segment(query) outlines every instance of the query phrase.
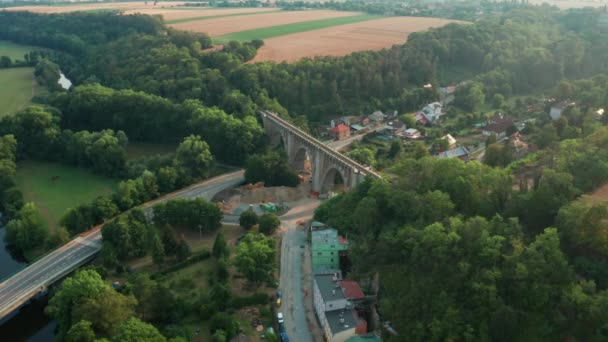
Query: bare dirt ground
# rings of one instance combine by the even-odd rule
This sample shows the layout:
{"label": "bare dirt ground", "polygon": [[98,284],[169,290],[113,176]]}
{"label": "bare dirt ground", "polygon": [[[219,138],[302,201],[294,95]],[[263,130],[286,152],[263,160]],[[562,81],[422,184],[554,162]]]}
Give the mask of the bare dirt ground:
{"label": "bare dirt ground", "polygon": [[544,3],[548,3],[551,5],[559,7],[561,9],[579,8],[590,7],[602,7],[607,5],[608,1],[586,1],[554,0],[533,0],[529,3],[536,5],[540,5]]}
{"label": "bare dirt ground", "polygon": [[174,9],[152,8],[147,7],[143,8],[130,10],[123,12],[126,14],[134,14],[136,13],[150,15],[161,15],[165,21],[177,20],[190,18],[222,15],[246,13],[252,13],[272,11],[277,11],[277,8],[241,8],[219,9],[194,9],[196,8],[178,10]]}
{"label": "bare dirt ground", "polygon": [[594,202],[599,201],[603,201],[608,200],[608,183],[601,186],[594,191],[588,195],[583,196],[588,200]]}
{"label": "bare dirt ground", "polygon": [[265,40],[265,45],[259,50],[257,55],[252,62],[265,61],[271,61],[280,62],[284,61],[291,62],[307,57],[324,56],[343,56],[356,51],[371,50],[379,50],[397,44],[405,43],[409,34],[413,32],[426,30],[430,28],[443,26],[452,22],[466,23],[461,21],[435,18],[409,17],[392,17],[384,19],[373,20],[282,36]]}
{"label": "bare dirt ground", "polygon": [[315,20],[342,17],[355,15],[361,13],[355,12],[342,12],[327,10],[315,10],[313,11],[285,11],[248,16],[234,16],[222,18],[211,19],[174,24],[171,26],[177,29],[205,33],[211,36],[219,36],[230,33],[286,24]]}
{"label": "bare dirt ground", "polygon": [[158,2],[155,6],[153,1],[148,1],[147,6],[143,0],[139,2],[102,3],[94,4],[78,4],[62,6],[23,6],[6,8],[7,11],[29,11],[39,13],[62,13],[78,11],[86,11],[102,9],[113,9],[126,10],[144,9],[163,8],[172,7],[184,4],[186,2]]}

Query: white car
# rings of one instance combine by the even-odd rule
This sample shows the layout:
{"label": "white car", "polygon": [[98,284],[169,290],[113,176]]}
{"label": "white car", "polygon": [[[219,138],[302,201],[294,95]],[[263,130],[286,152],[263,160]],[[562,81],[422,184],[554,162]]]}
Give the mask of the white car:
{"label": "white car", "polygon": [[282,312],[279,312],[277,315],[278,322],[279,324],[283,324],[284,322],[283,316]]}

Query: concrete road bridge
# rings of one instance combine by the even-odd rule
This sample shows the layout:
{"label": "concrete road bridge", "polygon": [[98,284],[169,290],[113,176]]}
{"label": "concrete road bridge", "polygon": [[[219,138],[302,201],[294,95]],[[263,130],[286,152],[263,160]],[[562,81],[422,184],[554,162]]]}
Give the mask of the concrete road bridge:
{"label": "concrete road bridge", "polygon": [[[98,253],[101,248],[102,241],[101,226],[98,226],[71,241],[41,258],[24,269],[0,283],[0,322],[31,299],[43,292],[49,287],[92,259]],[[162,197],[141,206],[148,212],[153,205],[175,198],[192,198],[203,197],[209,200],[222,190],[236,186],[244,182],[244,171],[241,170],[216,177]],[[223,221],[229,223],[238,222],[238,218],[231,215],[225,215]]]}
{"label": "concrete road bridge", "polygon": [[265,131],[270,141],[271,146],[276,147],[282,143],[285,148],[290,164],[297,170],[303,170],[305,162],[310,162],[312,169],[312,191],[323,193],[333,190],[336,184],[342,183],[346,191],[350,190],[362,182],[365,177],[382,178],[378,174],[328,146],[280,117],[276,114],[268,111],[260,111]]}

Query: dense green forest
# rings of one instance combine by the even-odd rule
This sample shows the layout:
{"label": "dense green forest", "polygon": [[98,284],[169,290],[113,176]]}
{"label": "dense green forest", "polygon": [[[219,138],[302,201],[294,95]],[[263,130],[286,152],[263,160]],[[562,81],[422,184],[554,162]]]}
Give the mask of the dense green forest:
{"label": "dense green forest", "polygon": [[[47,48],[54,52],[33,56],[39,83],[52,85],[60,69],[76,86],[68,91],[54,88],[35,105],[0,120],[0,211],[9,214],[7,239],[22,251],[51,249],[76,234],[147,201],[210,176],[216,161],[248,167],[248,181],[297,183],[280,153],[268,152],[262,128],[255,114],[259,108],[274,111],[303,127],[342,114],[359,114],[379,110],[413,111],[437,97],[437,91],[422,88],[423,84],[446,85],[469,80],[457,93],[456,118],[469,125],[487,99],[508,99],[516,95],[545,95],[578,101],[559,121],[540,120],[526,128],[542,150],[514,163],[499,161],[506,168],[430,158],[424,144],[408,149],[396,143],[386,153],[386,181],[368,181],[349,193],[326,202],[315,214],[354,240],[353,260],[355,275],[364,277],[378,271],[380,278],[379,311],[401,331],[396,340],[554,340],[560,338],[597,341],[608,338],[608,257],[606,250],[606,204],[580,197],[608,181],[606,118],[596,119],[591,110],[608,106],[608,45],[605,13],[589,9],[562,11],[549,7],[509,6],[469,24],[455,24],[410,35],[406,44],[375,52],[359,52],[343,57],[307,59],[294,63],[248,63],[264,42],[230,43],[217,52],[206,35],[171,30],[155,17],[105,13],[37,14],[21,12],[0,12],[0,39]],[[225,289],[218,285],[195,304],[179,302],[168,309],[161,299],[173,300],[164,287],[144,279],[123,294],[110,292],[96,272],[84,271],[63,286],[51,300],[48,312],[60,321],[61,336],[84,334],[118,340],[136,331],[152,340],[164,340],[156,329],[132,317],[136,315],[167,330],[187,311],[209,319],[209,297],[220,298],[212,304],[226,310]],[[64,228],[49,236],[33,205],[25,204],[13,180],[17,161],[29,159],[52,161],[80,167],[121,180],[116,192],[66,211],[61,223]],[[125,260],[150,254],[159,264],[166,258],[187,259],[190,252],[173,234],[173,226],[188,225],[188,210],[206,212],[206,231],[216,231],[219,219],[217,208],[204,201],[171,203],[154,209],[161,225],[151,227],[138,209],[120,216],[104,227],[103,263],[115,269]],[[179,143],[175,153],[128,161],[125,149],[130,141]],[[244,255],[251,244],[270,252],[260,256],[272,260],[270,242],[258,235],[245,240]],[[233,336],[235,327],[223,312],[213,316],[215,328]],[[99,308],[103,302],[114,302],[120,315]],[[370,153],[356,152],[351,156],[370,160]],[[510,110],[520,112],[527,106],[517,102]],[[260,278],[258,269],[250,277]]]}

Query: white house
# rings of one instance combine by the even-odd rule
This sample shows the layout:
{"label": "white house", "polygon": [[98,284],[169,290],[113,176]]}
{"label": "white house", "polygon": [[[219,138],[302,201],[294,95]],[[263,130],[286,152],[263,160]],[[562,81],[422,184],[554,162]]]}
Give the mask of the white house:
{"label": "white house", "polygon": [[440,117],[444,114],[442,111],[442,104],[438,102],[432,102],[434,103],[427,104],[420,112],[426,119],[429,123],[434,124],[437,122]]}
{"label": "white house", "polygon": [[386,116],[385,114],[380,111],[376,111],[369,115],[369,119],[375,123],[383,122],[385,120]]}

